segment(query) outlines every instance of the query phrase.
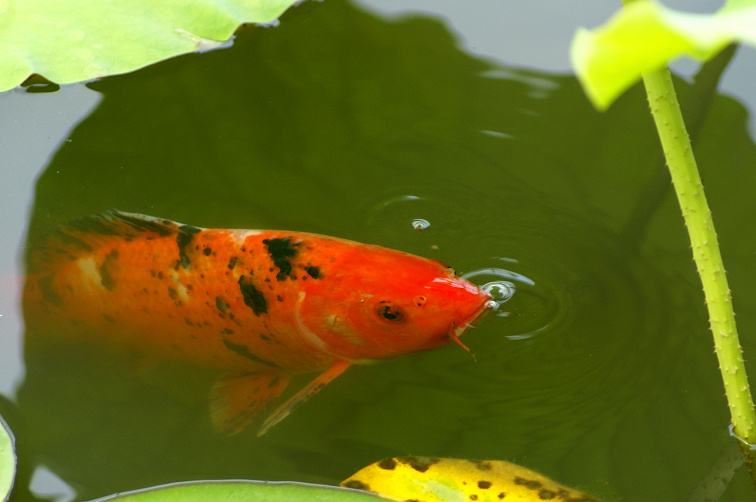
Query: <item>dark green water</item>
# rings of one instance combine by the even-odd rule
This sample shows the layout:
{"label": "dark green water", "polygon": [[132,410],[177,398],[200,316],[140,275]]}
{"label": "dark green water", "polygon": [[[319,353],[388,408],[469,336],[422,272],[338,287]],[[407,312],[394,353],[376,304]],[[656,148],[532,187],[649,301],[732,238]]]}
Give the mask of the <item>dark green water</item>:
{"label": "dark green water", "polygon": [[[241,30],[232,49],[178,58],[129,75],[110,78],[88,85],[104,97],[97,109],[73,131],[39,179],[29,225],[29,240],[61,223],[111,207],[165,217],[203,227],[278,228],[316,232],[378,244],[442,260],[464,273],[499,267],[529,278],[503,308],[510,317],[490,316],[464,339],[477,355],[477,363],[456,346],[349,371],[259,440],[252,430],[230,438],[213,432],[206,405],[214,372],[115,357],[98,347],[51,343],[46,350],[25,352],[26,376],[5,414],[18,435],[22,490],[35,466],[44,465],[76,490],[80,500],[164,482],[212,478],[283,479],[335,483],[382,457],[405,454],[511,460],[612,501],[682,501],[727,443],[728,416],[701,293],[676,200],[669,189],[659,202],[645,187],[660,169],[658,144],[642,91],[636,88],[603,115],[592,110],[573,78],[497,66],[464,55],[441,23],[422,18],[387,22],[335,0],[306,4],[286,13],[279,28]],[[746,111],[733,99],[716,97],[695,146],[728,268],[745,355],[756,353],[756,236],[752,231],[755,148],[745,129]],[[751,500],[754,490],[740,471],[723,501]],[[416,217],[430,221],[430,229],[416,233],[410,224]],[[490,274],[474,278],[480,284],[497,278]],[[12,501],[32,499],[20,489]]]}

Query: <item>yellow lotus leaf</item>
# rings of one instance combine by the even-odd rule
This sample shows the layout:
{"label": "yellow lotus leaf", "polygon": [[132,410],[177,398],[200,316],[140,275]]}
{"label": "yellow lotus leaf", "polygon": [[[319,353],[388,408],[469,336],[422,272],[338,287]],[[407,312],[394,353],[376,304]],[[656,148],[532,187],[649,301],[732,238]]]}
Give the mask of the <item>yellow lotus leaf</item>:
{"label": "yellow lotus leaf", "polygon": [[560,484],[540,474],[520,466],[505,461],[493,460],[478,461],[461,459],[418,457],[413,456],[388,458],[365,467],[341,483],[341,486],[371,491],[391,500],[427,502],[541,502],[551,500],[562,502],[600,502],[596,498]]}

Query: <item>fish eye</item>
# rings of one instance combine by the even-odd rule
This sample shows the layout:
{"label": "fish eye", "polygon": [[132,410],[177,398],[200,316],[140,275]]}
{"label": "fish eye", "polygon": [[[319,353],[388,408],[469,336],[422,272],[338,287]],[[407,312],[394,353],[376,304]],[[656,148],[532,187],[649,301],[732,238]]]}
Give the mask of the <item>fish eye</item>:
{"label": "fish eye", "polygon": [[403,316],[402,312],[395,306],[391,302],[385,301],[381,301],[376,309],[376,313],[382,318],[389,321],[396,322],[401,321]]}

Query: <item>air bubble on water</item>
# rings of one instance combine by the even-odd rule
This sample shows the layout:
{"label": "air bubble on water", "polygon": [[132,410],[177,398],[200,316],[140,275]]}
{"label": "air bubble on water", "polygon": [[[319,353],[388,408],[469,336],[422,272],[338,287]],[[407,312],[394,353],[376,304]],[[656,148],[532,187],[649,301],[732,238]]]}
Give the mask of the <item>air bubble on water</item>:
{"label": "air bubble on water", "polygon": [[481,286],[480,289],[482,290],[493,298],[487,302],[487,306],[493,310],[498,310],[499,307],[513,296],[516,290],[516,287],[514,283],[507,281],[492,281]]}
{"label": "air bubble on water", "polygon": [[480,288],[497,301],[504,302],[510,299],[513,295],[517,287],[512,283],[508,281],[494,281],[485,284]]}
{"label": "air bubble on water", "polygon": [[417,218],[419,219],[413,219],[412,224],[413,228],[417,231],[421,231],[425,230],[431,226],[430,222],[424,219]]}
{"label": "air bubble on water", "polygon": [[[490,278],[491,275],[497,279],[484,284],[479,288],[487,293],[491,298],[486,305],[489,309],[497,310],[515,294],[517,282],[530,286],[534,286],[535,282],[527,277],[517,273],[505,269],[497,268],[483,268],[465,273],[461,277],[467,280],[477,277],[481,277]],[[510,315],[505,312],[498,312],[496,316],[506,317]]]}

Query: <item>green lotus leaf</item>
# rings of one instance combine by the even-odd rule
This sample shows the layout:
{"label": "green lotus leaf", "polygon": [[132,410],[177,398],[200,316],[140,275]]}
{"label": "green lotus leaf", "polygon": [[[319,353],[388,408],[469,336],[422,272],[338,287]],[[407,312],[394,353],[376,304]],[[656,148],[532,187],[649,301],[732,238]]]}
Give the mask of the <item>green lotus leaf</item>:
{"label": "green lotus leaf", "polygon": [[229,502],[240,501],[271,502],[286,502],[306,500],[310,502],[368,502],[382,499],[374,494],[331,486],[291,482],[273,482],[238,480],[204,481],[174,483],[108,496],[92,502],[163,502],[167,501],[196,502],[212,502],[220,500]]}
{"label": "green lotus leaf", "polygon": [[640,79],[642,74],[659,68],[676,58],[685,55],[701,60],[708,60],[730,43],[739,42],[756,45],[756,0],[733,0],[727,3],[716,14],[692,14],[672,10],[652,0],[640,0],[630,3],[604,25],[593,30],[579,28],[573,39],[571,50],[572,65],[588,97],[598,109],[606,109],[624,91]]}
{"label": "green lotus leaf", "polygon": [[296,0],[195,0],[191,2],[180,0],[129,0],[107,1],[72,0],[0,0],[0,92],[12,89],[34,73],[60,84],[69,83],[132,71],[149,64],[181,54],[215,48],[225,44],[241,23],[272,23]]}
{"label": "green lotus leaf", "polygon": [[14,443],[14,438],[10,428],[0,415],[0,501],[4,501],[8,500],[12,489],[16,471],[16,457]]}

